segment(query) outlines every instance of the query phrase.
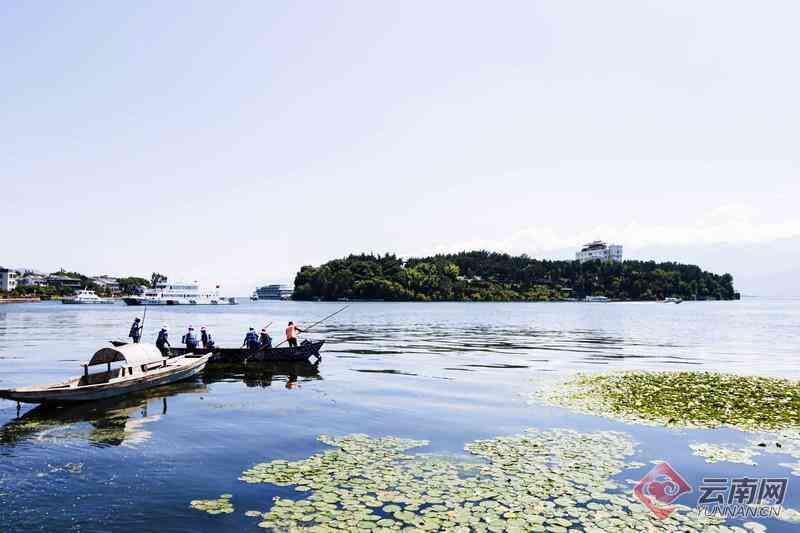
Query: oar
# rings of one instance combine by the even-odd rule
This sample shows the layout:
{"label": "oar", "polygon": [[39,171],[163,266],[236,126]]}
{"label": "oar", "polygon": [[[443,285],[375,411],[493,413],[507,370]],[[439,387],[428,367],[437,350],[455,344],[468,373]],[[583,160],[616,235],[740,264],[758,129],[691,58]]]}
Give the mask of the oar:
{"label": "oar", "polygon": [[[308,327],[303,329],[303,332],[306,332],[323,322],[350,307],[350,305],[348,304],[335,312],[316,322]],[[288,339],[284,340],[273,348],[277,348],[288,341]]]}

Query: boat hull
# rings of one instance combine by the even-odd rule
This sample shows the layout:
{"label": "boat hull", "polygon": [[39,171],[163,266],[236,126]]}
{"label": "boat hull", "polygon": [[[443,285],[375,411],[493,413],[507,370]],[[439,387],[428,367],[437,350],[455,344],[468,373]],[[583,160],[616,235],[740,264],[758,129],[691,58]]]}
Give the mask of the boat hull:
{"label": "boat hull", "polygon": [[[312,357],[321,358],[319,352],[325,341],[312,341],[308,344],[295,347],[281,347],[264,350],[253,351],[245,348],[199,348],[191,350],[191,354],[198,355],[212,354],[208,364],[242,364],[246,362],[300,362],[307,361]],[[188,350],[183,347],[170,348],[171,356],[177,356],[186,355]],[[119,341],[112,341],[112,345],[119,346],[127,343]]]}
{"label": "boat hull", "polygon": [[25,389],[0,390],[0,398],[27,403],[65,403],[90,401],[115,397],[141,391],[192,378],[201,372],[208,362],[209,357],[203,356],[182,366],[168,371],[146,374],[125,381],[81,387],[43,388],[37,389],[32,387]]}

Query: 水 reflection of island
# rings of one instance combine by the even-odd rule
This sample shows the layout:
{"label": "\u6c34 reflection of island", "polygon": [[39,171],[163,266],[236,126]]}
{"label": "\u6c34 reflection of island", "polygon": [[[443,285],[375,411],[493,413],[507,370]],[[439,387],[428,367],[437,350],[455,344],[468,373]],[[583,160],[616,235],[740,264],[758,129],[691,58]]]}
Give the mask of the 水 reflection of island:
{"label": "\u6c34 reflection of island", "polygon": [[167,398],[184,393],[205,393],[209,389],[200,381],[188,381],[165,386],[139,394],[129,396],[63,406],[43,404],[10,421],[0,429],[0,445],[14,446],[24,441],[35,439],[68,439],[87,440],[91,445],[102,446],[137,445],[149,439],[151,433],[143,428],[146,424],[157,420],[167,413]]}
{"label": "\u6c34 reflection of island", "polygon": [[250,363],[244,366],[240,365],[232,365],[223,367],[218,365],[211,368],[207,367],[202,376],[203,381],[208,384],[224,381],[241,381],[248,387],[267,387],[272,386],[273,380],[285,383],[285,387],[289,389],[295,388],[300,380],[304,381],[319,380],[323,379],[319,373],[319,363],[310,363],[306,361],[300,362],[268,362]]}

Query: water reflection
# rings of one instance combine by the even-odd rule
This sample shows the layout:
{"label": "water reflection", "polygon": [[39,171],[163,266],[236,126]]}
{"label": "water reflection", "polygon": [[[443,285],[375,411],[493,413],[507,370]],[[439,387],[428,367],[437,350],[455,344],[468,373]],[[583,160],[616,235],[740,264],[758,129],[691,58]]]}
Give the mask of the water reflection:
{"label": "water reflection", "polygon": [[274,381],[279,382],[288,389],[296,388],[301,381],[320,380],[319,365],[305,362],[288,363],[263,363],[229,367],[219,366],[209,368],[203,373],[202,378],[168,385],[133,395],[71,405],[40,405],[13,419],[0,428],[0,445],[12,447],[31,441],[84,440],[93,446],[133,446],[147,441],[152,434],[145,426],[167,415],[169,411],[168,398],[181,394],[209,392],[208,385],[217,382],[242,382],[248,387],[271,387]]}
{"label": "water reflection", "polygon": [[208,389],[201,381],[194,380],[169,385],[135,395],[70,405],[39,405],[23,415],[8,422],[0,430],[0,445],[15,446],[30,440],[84,439],[94,446],[118,446],[124,444],[132,445],[142,443],[150,438],[151,433],[144,428],[146,424],[158,420],[168,412],[168,398],[178,394],[191,393],[205,393]]}
{"label": "water reflection", "polygon": [[216,382],[243,382],[247,387],[264,388],[272,386],[274,381],[281,383],[288,389],[295,388],[299,382],[304,381],[322,380],[319,370],[319,362],[314,363],[306,362],[261,362],[244,365],[216,365],[206,368],[202,375],[203,383],[210,384]]}

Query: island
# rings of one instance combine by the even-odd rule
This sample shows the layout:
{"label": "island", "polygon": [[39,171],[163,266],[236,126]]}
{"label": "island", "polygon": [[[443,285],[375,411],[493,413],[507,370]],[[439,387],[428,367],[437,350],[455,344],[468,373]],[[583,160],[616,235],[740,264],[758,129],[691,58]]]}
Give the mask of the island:
{"label": "island", "polygon": [[333,301],[340,300],[425,301],[558,301],[579,300],[593,296],[604,296],[611,300],[630,301],[656,301],[670,297],[686,300],[730,300],[738,298],[731,274],[716,274],[702,270],[699,266],[668,262],[626,260],[622,261],[579,261],[534,259],[524,254],[515,256],[483,250],[404,259],[392,254],[361,254],[333,260],[319,266],[303,266],[295,276],[293,299]]}

